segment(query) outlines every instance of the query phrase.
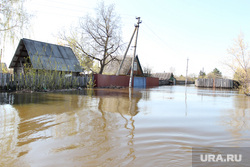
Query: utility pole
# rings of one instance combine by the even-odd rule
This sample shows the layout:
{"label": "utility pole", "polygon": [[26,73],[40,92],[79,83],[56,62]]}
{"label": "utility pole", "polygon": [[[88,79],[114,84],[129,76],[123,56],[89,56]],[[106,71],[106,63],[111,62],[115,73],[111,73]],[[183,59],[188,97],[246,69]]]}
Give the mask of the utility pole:
{"label": "utility pole", "polygon": [[187,86],[187,82],[188,70],[188,64],[189,58],[187,58],[187,62],[186,71],[186,75],[185,86]]}
{"label": "utility pole", "polygon": [[1,64],[2,54],[2,50],[1,48],[0,57],[0,62]]}
{"label": "utility pole", "polygon": [[187,79],[188,75],[188,64],[189,58],[187,58],[187,63],[186,70],[186,74],[185,87],[185,107],[186,105],[185,110],[185,116],[187,116],[187,83],[188,79],[187,81],[188,77]]}
{"label": "utility pole", "polygon": [[129,88],[133,87],[132,86],[132,82],[134,69],[134,61],[136,54],[137,43],[139,28],[139,24],[143,22],[140,20],[140,17],[135,18],[138,20],[137,23],[137,25],[135,25],[136,30],[137,28],[135,43],[134,50],[134,54],[132,59],[131,68],[130,77],[129,84]]}
{"label": "utility pole", "polygon": [[117,77],[120,73],[120,71],[124,62],[125,59],[128,51],[130,47],[132,41],[135,33],[137,29],[136,25],[135,28],[131,38],[128,46],[125,53],[122,61],[116,74]]}

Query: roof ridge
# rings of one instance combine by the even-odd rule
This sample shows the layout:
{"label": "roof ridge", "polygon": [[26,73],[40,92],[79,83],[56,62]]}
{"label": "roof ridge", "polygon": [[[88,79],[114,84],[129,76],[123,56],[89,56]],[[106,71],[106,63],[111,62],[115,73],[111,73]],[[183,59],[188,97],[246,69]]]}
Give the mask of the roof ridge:
{"label": "roof ridge", "polygon": [[59,46],[68,48],[72,48],[68,46],[64,46],[59,44],[50,43],[42,41],[35,40],[33,39],[23,38],[20,40],[27,40],[37,42],[46,44]]}

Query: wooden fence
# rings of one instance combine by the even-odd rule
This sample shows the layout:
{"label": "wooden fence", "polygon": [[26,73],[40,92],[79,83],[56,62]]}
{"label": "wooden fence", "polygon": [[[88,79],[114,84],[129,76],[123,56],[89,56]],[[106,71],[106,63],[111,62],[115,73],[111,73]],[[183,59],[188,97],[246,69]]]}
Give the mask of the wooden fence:
{"label": "wooden fence", "polygon": [[234,88],[235,85],[233,80],[227,79],[202,79],[200,78],[195,81],[195,86],[199,87],[212,88],[227,88],[231,89]]}
{"label": "wooden fence", "polygon": [[52,76],[54,77],[48,76],[29,76],[19,75],[19,76],[11,74],[5,73],[0,73],[0,90],[5,90],[14,89],[18,90],[25,89],[60,89],[67,88],[82,87],[86,87],[89,79],[89,75],[79,76]]}

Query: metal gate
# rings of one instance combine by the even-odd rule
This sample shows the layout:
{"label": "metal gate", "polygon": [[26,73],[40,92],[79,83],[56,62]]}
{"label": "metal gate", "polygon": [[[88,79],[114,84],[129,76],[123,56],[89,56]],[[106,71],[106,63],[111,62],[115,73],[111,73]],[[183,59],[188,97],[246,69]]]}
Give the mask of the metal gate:
{"label": "metal gate", "polygon": [[145,88],[146,86],[146,77],[134,77],[134,87],[139,88]]}

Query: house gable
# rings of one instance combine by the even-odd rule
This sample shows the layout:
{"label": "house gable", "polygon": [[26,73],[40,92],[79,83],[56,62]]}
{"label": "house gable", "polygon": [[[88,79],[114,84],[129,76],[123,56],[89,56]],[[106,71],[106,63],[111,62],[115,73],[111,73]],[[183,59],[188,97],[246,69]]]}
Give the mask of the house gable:
{"label": "house gable", "polygon": [[[143,76],[143,71],[139,60],[138,56],[136,56],[134,62],[134,70],[133,75],[138,76]],[[131,69],[131,67],[130,67],[127,73],[127,75],[130,75]],[[131,62],[132,64],[132,59]]]}

